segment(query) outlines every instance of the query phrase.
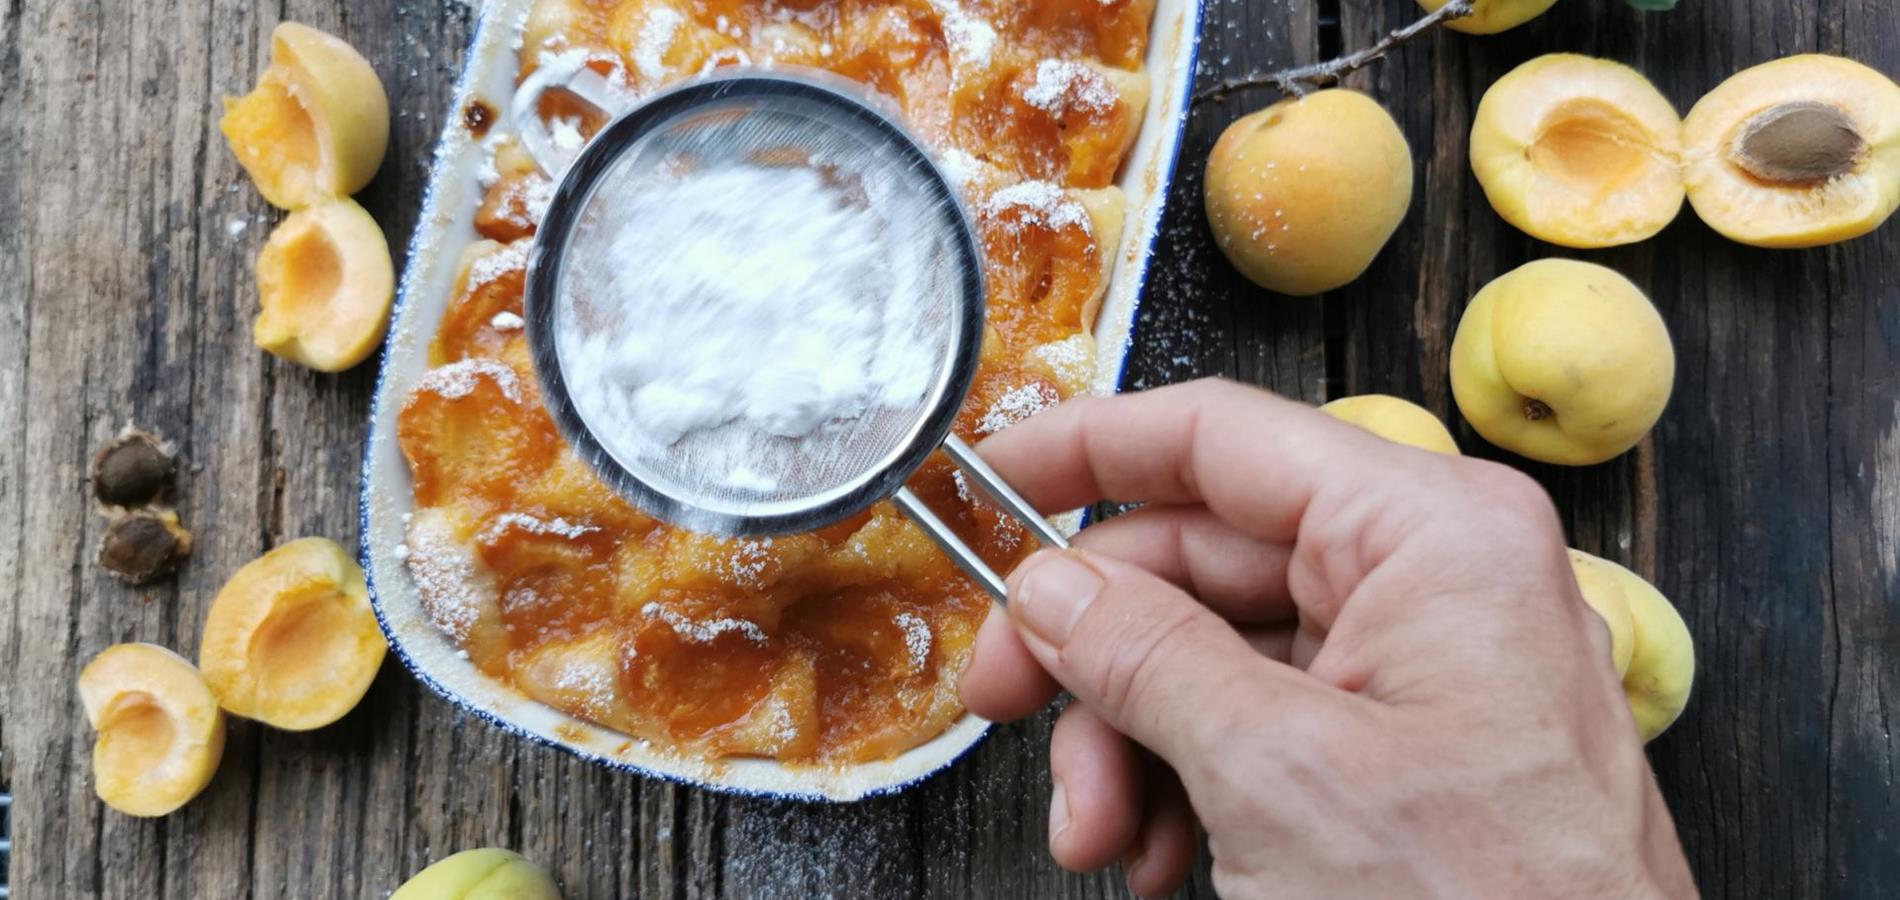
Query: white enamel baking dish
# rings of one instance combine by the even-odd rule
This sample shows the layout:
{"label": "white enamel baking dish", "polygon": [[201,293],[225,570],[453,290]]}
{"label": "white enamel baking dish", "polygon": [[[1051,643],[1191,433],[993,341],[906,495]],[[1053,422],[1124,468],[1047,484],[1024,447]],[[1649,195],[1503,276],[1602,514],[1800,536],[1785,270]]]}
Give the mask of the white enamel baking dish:
{"label": "white enamel baking dish", "polygon": [[[475,237],[472,221],[482,194],[478,179],[485,153],[461,123],[460,112],[476,99],[506,112],[518,72],[517,37],[533,0],[490,0],[481,16],[440,144],[404,273],[382,362],[365,454],[360,507],[361,554],[375,610],[393,653],[433,692],[497,727],[616,769],[738,793],[843,801],[898,790],[946,767],[982,738],[990,724],[968,713],[940,736],[891,760],[836,768],[790,767],[771,760],[706,761],[682,758],[610,730],[568,716],[521,695],[477,670],[429,621],[397,551],[412,504],[411,479],[396,440],[396,411],[426,369],[427,346],[449,301],[459,254]],[[1112,393],[1120,382],[1141,289],[1149,267],[1186,117],[1201,27],[1199,0],[1158,0],[1147,66],[1154,83],[1143,129],[1118,182],[1128,197],[1128,217],[1097,327],[1096,393]]]}

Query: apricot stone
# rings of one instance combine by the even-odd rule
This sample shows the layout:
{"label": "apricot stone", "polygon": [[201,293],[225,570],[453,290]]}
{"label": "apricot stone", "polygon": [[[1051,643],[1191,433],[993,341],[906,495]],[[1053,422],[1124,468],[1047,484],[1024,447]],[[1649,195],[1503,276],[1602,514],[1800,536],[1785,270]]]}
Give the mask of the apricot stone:
{"label": "apricot stone", "polygon": [[1305,296],[1332,290],[1359,278],[1387,242],[1409,209],[1413,186],[1413,161],[1407,141],[1388,112],[1369,96],[1350,90],[1332,89],[1288,99],[1239,119],[1222,134],[1209,157],[1204,200],[1216,244],[1241,273],[1260,286],[1283,294]]}
{"label": "apricot stone", "polygon": [[485,848],[456,853],[425,868],[396,890],[389,900],[561,900],[561,896],[553,880],[544,869],[514,852],[496,848]]}
{"label": "apricot stone", "polygon": [[1538,239],[1572,248],[1600,248],[1636,242],[1657,234],[1678,215],[1685,195],[1679,165],[1682,125],[1675,108],[1637,71],[1616,62],[1572,54],[1551,54],[1528,61],[1497,81],[1485,94],[1476,113],[1470,141],[1470,163],[1491,204],[1505,220]]}
{"label": "apricot stone", "polygon": [[256,346],[281,358],[322,372],[339,372],[355,366],[373,353],[385,334],[394,294],[394,268],[386,240],[378,224],[354,200],[339,198],[293,213],[275,228],[256,261],[256,273],[261,310],[252,329]]}
{"label": "apricot stone", "polygon": [[1708,226],[1737,242],[1764,247],[1794,248],[1818,246],[1854,238],[1877,229],[1900,205],[1900,86],[1874,69],[1839,57],[1813,54],[1789,57],[1749,68],[1728,79],[1698,102],[1685,120],[1685,179],[1690,203]]}
{"label": "apricot stone", "polygon": [[1438,417],[1422,407],[1397,397],[1379,394],[1369,394],[1337,399],[1319,407],[1320,411],[1391,441],[1434,452],[1451,455],[1460,455],[1459,448],[1450,432]]}
{"label": "apricot stone", "polygon": [[294,211],[330,198],[351,195],[369,183],[382,162],[388,144],[389,112],[384,87],[366,59],[341,39],[300,23],[284,22],[272,30],[272,60],[251,93],[241,98],[227,98],[220,128],[230,148],[267,202]]}
{"label": "apricot stone", "polygon": [[[1617,614],[1612,607],[1621,602],[1629,617],[1629,651],[1627,665],[1619,668],[1625,693],[1642,740],[1653,740],[1674,722],[1686,706],[1694,678],[1695,662],[1692,636],[1678,611],[1652,584],[1621,565],[1572,549],[1569,554],[1586,599],[1608,619]],[[1613,637],[1618,625],[1611,623]]]}
{"label": "apricot stone", "polygon": [[208,785],[221,759],[225,738],[225,723],[217,702],[197,669],[179,655],[150,643],[117,644],[99,653],[80,673],[77,686],[88,720],[97,732],[92,758],[96,794],[109,806],[128,815],[147,817],[165,815],[184,805]]}
{"label": "apricot stone", "polygon": [[[1516,27],[1541,15],[1555,4],[1556,0],[1474,0],[1472,14],[1445,22],[1445,27],[1465,33],[1483,35],[1498,33]],[[1437,10],[1451,0],[1418,0],[1420,6],[1429,12]]]}
{"label": "apricot stone", "polygon": [[1529,263],[1492,281],[1475,296],[1463,314],[1451,347],[1450,378],[1455,401],[1471,425],[1489,442],[1537,461],[1566,465],[1593,465],[1624,453],[1644,437],[1659,418],[1673,389],[1675,356],[1665,323],[1638,287],[1606,267],[1572,260],[1548,259]]}
{"label": "apricot stone", "polygon": [[221,706],[229,712],[287,730],[309,730],[332,723],[354,708],[367,690],[385,657],[386,643],[369,604],[364,572],[337,543],[323,538],[305,538],[282,545],[239,569],[222,588],[211,606],[200,649],[200,665]]}

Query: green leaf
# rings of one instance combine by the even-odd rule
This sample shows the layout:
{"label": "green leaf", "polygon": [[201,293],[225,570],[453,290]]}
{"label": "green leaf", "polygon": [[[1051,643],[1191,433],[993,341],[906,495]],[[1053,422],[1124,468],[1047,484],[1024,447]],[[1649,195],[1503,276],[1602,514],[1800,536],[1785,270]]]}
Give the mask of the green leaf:
{"label": "green leaf", "polygon": [[1679,0],[1625,0],[1629,5],[1639,10],[1648,11],[1665,11],[1673,9],[1677,4]]}

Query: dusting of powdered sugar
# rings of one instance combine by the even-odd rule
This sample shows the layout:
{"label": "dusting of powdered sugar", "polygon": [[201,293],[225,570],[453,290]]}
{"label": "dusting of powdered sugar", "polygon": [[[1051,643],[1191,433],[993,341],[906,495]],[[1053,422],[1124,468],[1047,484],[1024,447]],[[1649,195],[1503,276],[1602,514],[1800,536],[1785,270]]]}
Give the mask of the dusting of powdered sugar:
{"label": "dusting of powdered sugar", "polygon": [[469,549],[456,538],[443,520],[433,516],[413,523],[406,536],[404,560],[424,611],[435,626],[459,644],[465,643],[487,604],[485,586],[477,579],[476,564]]}
{"label": "dusting of powdered sugar", "polygon": [[646,18],[637,35],[632,54],[635,67],[641,76],[650,82],[662,79],[669,74],[663,57],[671,47],[685,21],[681,13],[667,6],[648,7]]}
{"label": "dusting of powdered sugar", "polygon": [[1092,229],[1087,210],[1061,187],[1049,181],[1032,180],[1018,183],[995,192],[982,207],[983,213],[991,217],[1000,217],[1014,213],[1026,224],[1057,230],[1078,226],[1092,235]]}
{"label": "dusting of powdered sugar", "polygon": [[673,629],[675,633],[690,642],[703,644],[711,642],[726,634],[737,634],[757,644],[766,644],[770,637],[755,623],[745,619],[727,618],[694,620],[676,611],[668,609],[656,602],[649,602],[642,609],[643,615],[652,618],[659,618]]}
{"label": "dusting of powdered sugar", "polygon": [[506,245],[475,260],[470,266],[467,282],[471,289],[491,282],[509,273],[525,270],[532,244],[531,240],[523,239]]}
{"label": "dusting of powdered sugar", "polygon": [[977,423],[976,430],[981,434],[995,433],[1029,418],[1039,412],[1057,404],[1060,398],[1052,388],[1042,382],[1035,382],[1012,389],[996,399]]}
{"label": "dusting of powdered sugar", "polygon": [[473,392],[481,379],[489,379],[510,400],[518,403],[522,401],[521,385],[515,371],[503,363],[489,359],[472,358],[460,361],[431,370],[423,375],[416,385],[416,391],[426,391],[450,400],[465,398]]}
{"label": "dusting of powdered sugar", "polygon": [[1075,110],[1098,114],[1107,113],[1113,109],[1118,99],[1117,94],[1102,75],[1087,65],[1070,60],[1046,59],[1037,64],[1035,81],[1021,92],[1024,102],[1053,115],[1060,116]]}
{"label": "dusting of powdered sugar", "polygon": [[516,529],[537,535],[576,539],[597,531],[595,526],[571,522],[558,516],[550,519],[545,519],[525,513],[507,512],[495,518],[483,532],[481,540],[486,543],[493,543],[510,530]]}
{"label": "dusting of powdered sugar", "polygon": [[913,671],[921,671],[925,668],[933,642],[933,635],[929,623],[917,615],[907,612],[896,615],[895,622],[903,632],[911,664]]}
{"label": "dusting of powdered sugar", "polygon": [[495,314],[490,320],[490,326],[498,331],[516,331],[525,328],[525,321],[519,314],[505,310]]}

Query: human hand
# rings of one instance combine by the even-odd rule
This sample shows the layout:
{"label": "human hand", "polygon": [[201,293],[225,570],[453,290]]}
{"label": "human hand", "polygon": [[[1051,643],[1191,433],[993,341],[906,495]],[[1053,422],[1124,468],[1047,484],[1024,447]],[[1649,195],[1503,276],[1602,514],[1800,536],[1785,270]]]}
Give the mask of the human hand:
{"label": "human hand", "polygon": [[1082,531],[1072,552],[1042,551],[1011,574],[1009,611],[985,622],[959,690],[971,711],[1001,721],[1035,713],[1064,687],[1075,696],[1051,735],[1050,851],[1065,868],[1090,871],[1119,860],[1135,893],[1164,894],[1184,881],[1195,854],[1197,819],[1209,836],[1216,888],[1225,896],[1617,896],[1694,894],[1694,886],[1610,662],[1608,631],[1582,601],[1550,500],[1533,480],[1504,466],[1398,446],[1297,403],[1230,383],[1207,381],[1137,394],[1067,403],[990,438],[980,449],[992,466],[1042,511],[1068,510],[1109,498],[1147,506]]}

